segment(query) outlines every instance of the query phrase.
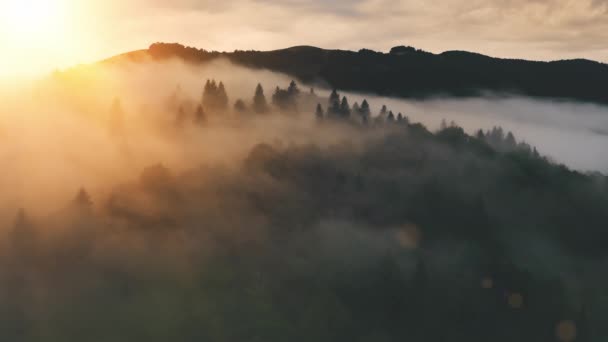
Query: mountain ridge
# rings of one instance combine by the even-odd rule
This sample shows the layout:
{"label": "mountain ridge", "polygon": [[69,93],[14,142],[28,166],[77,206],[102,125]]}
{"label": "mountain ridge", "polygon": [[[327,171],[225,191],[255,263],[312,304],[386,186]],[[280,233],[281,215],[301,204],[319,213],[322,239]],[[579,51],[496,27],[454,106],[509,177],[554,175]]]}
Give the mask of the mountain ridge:
{"label": "mountain ridge", "polygon": [[452,50],[436,54],[411,47],[399,46],[386,53],[365,49],[357,51],[345,50],[331,50],[305,45],[270,51],[238,50],[231,52],[208,51],[175,43],[154,43],[147,49],[133,51],[106,59],[100,63],[119,63],[126,60],[137,62],[147,58],[158,60],[177,58],[193,63],[204,63],[219,58],[225,58],[234,63],[248,67],[284,73],[305,82],[321,82],[342,90],[373,93],[378,95],[420,99],[439,96],[456,97],[468,97],[479,96],[487,92],[561,100],[569,100],[604,104],[608,103],[608,64],[583,58],[548,61],[538,61],[493,57],[469,51]]}

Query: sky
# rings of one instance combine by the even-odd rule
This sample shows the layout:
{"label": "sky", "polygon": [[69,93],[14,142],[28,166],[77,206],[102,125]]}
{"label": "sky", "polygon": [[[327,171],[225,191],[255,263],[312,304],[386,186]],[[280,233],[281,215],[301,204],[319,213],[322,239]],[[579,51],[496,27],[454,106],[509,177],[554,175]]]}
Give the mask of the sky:
{"label": "sky", "polygon": [[313,45],[318,47],[357,50],[363,47],[385,52],[398,45],[409,45],[433,52],[452,50],[469,50],[494,56],[544,60],[572,58],[585,58],[608,62],[608,0],[337,0],[331,1],[309,0],[222,0],[0,0],[0,52],[4,58],[0,65],[0,75],[32,74],[94,61],[132,50],[146,48],[153,42],[176,42],[210,50],[231,51],[237,49],[271,50],[297,45]]}

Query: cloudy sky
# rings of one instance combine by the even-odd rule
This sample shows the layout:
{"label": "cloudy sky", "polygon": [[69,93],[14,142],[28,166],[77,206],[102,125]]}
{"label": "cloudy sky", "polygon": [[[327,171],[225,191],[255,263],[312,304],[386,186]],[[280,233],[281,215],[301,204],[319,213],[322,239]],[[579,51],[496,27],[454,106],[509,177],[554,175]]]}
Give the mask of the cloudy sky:
{"label": "cloudy sky", "polygon": [[[308,0],[101,0],[0,0],[0,2],[23,1],[32,3],[51,2],[62,11],[62,30],[44,39],[30,39],[30,45],[21,42],[17,49],[14,36],[11,51],[14,66],[44,54],[44,61],[35,62],[42,67],[58,66],[62,67],[78,63],[85,63],[126,51],[143,48],[156,41],[175,42],[215,50],[254,49],[266,50],[298,45],[314,45],[327,48],[353,49],[368,48],[385,51],[396,45],[410,45],[434,52],[457,49],[475,51],[495,56],[545,60],[581,57],[608,62],[608,0],[336,0],[332,1]],[[4,28],[0,33],[0,49],[9,50],[11,31]]]}

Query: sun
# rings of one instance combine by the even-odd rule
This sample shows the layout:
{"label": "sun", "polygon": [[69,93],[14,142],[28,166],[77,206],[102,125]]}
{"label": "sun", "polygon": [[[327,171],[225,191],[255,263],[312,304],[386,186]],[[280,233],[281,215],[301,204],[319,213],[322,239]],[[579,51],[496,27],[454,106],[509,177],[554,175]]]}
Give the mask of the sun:
{"label": "sun", "polygon": [[61,34],[65,18],[65,8],[64,0],[0,0],[0,27],[2,36],[13,41],[19,41],[25,44],[32,43],[43,43],[49,40],[55,40],[55,36]]}

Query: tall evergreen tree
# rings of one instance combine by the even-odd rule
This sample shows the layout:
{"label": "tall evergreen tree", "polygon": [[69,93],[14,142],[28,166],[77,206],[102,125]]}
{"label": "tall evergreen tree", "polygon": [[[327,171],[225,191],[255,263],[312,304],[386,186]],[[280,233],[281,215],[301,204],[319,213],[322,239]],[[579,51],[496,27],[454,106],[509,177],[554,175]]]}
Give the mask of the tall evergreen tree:
{"label": "tall evergreen tree", "polygon": [[391,111],[390,110],[387,118],[387,121],[390,123],[394,123],[396,118],[395,117],[394,113]]}
{"label": "tall evergreen tree", "polygon": [[328,112],[328,116],[333,117],[338,116],[340,113],[340,104],[341,106],[340,100],[340,96],[338,93],[336,89],[334,89],[330,95],[329,99]]}
{"label": "tall evergreen tree", "polygon": [[218,109],[223,111],[227,109],[228,108],[229,100],[225,87],[223,83],[224,82],[220,82],[218,87],[217,94],[217,107]]}
{"label": "tall evergreen tree", "polygon": [[217,86],[215,80],[207,80],[204,90],[203,95],[202,104],[205,108],[210,109],[214,109],[216,108],[217,98]]}
{"label": "tall evergreen tree", "polygon": [[361,105],[360,109],[360,113],[359,113],[363,120],[363,118],[364,118],[368,120],[371,115],[371,110],[369,104],[366,99],[364,99]]}
{"label": "tall evergreen tree", "polygon": [[351,116],[351,109],[346,96],[345,95],[342,99],[340,106],[340,111],[339,111],[342,118],[347,119]]}
{"label": "tall evergreen tree", "polygon": [[355,102],[352,107],[352,114],[359,117],[361,109],[359,103],[357,102]]}
{"label": "tall evergreen tree", "polygon": [[265,113],[268,111],[268,104],[261,84],[258,84],[256,88],[254,97],[253,102],[253,108],[255,112],[260,114]]}

